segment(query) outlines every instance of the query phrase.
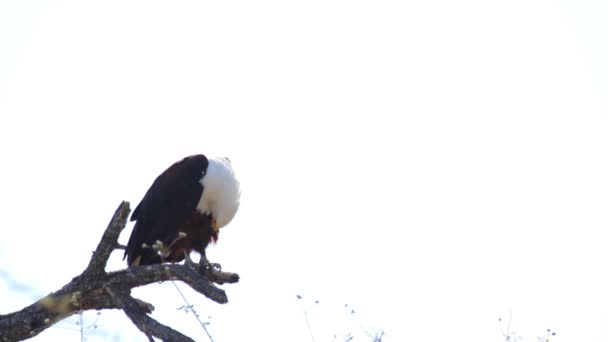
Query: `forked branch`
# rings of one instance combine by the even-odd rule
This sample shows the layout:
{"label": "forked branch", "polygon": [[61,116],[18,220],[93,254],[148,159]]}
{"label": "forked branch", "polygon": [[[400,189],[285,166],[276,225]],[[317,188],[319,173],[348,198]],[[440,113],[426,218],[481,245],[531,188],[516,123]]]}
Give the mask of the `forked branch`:
{"label": "forked branch", "polygon": [[211,269],[203,271],[179,264],[146,265],[107,273],[105,269],[109,257],[113,250],[121,248],[118,242],[118,237],[126,225],[130,210],[129,203],[125,201],[120,204],[106,230],[86,269],[61,289],[16,312],[0,316],[0,341],[5,342],[22,340],[35,336],[59,321],[74,314],[87,310],[121,309],[131,320],[149,339],[156,337],[166,341],[193,341],[188,337],[158,322],[148,315],[155,309],[152,305],[131,296],[131,289],[153,283],[170,280],[178,280],[187,284],[196,291],[218,303],[228,303],[226,292],[212,284],[235,283],[239,281],[239,274],[223,272]]}

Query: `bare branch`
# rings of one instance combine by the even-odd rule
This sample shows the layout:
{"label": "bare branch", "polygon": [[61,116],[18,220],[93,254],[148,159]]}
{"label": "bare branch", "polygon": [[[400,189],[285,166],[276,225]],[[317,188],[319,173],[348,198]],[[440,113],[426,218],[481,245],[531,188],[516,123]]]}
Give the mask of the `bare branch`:
{"label": "bare branch", "polygon": [[192,341],[190,338],[160,323],[147,315],[155,309],[152,305],[129,295],[132,288],[169,280],[179,280],[187,284],[196,291],[218,303],[227,303],[228,299],[225,292],[212,284],[235,283],[239,281],[239,274],[222,272],[213,269],[203,272],[185,265],[175,264],[149,265],[105,273],[105,267],[110,254],[115,249],[120,248],[117,242],[119,234],[125,227],[130,210],[128,202],[123,202],[117,209],[100,242],[88,266],[82,274],[74,278],[60,290],[50,294],[27,307],[19,311],[5,315],[0,315],[0,341],[17,341],[35,336],[55,323],[67,317],[85,310],[122,309],[135,325],[149,338],[156,337],[166,341]]}
{"label": "bare branch", "polygon": [[237,283],[240,279],[239,275],[235,273],[225,272],[213,271],[211,272],[207,271],[206,274],[207,278],[211,281],[218,284],[231,283]]}
{"label": "bare branch", "polygon": [[[215,301],[221,304],[227,303],[228,299],[224,291],[214,286],[206,276],[196,270],[180,264],[160,264],[156,265],[149,265],[131,268],[108,273],[105,277],[106,285],[128,288],[129,289],[154,283],[161,281],[174,280],[180,280],[187,284],[198,292]],[[223,278],[228,277],[222,274],[216,277]]]}
{"label": "bare branch", "polygon": [[117,241],[120,234],[126,225],[128,217],[130,213],[130,207],[128,202],[123,201],[117,209],[114,214],[104,233],[102,238],[88,266],[83,274],[96,273],[100,273],[105,272],[105,266],[111,253],[119,243]]}
{"label": "bare branch", "polygon": [[142,332],[148,336],[154,336],[160,338],[164,341],[182,341],[195,342],[192,339],[171,328],[160,323],[153,319],[144,312],[135,300],[135,299],[129,296],[124,304],[124,310],[126,314],[131,320]]}
{"label": "bare branch", "polygon": [[161,324],[148,316],[151,311],[148,306],[149,304],[124,293],[120,294],[115,293],[111,288],[106,287],[105,290],[117,307],[120,307],[134,324],[148,337],[148,339],[153,341],[152,337],[155,336],[167,341],[193,341],[192,339],[166,326]]}

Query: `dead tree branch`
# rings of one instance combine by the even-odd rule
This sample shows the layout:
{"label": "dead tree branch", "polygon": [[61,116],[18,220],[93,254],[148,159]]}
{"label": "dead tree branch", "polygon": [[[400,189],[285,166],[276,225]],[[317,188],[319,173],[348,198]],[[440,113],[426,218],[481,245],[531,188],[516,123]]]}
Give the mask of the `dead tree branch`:
{"label": "dead tree branch", "polygon": [[113,250],[122,248],[117,242],[120,234],[126,225],[130,210],[128,202],[122,202],[116,211],[105,232],[86,269],[62,288],[52,293],[19,311],[0,316],[0,341],[5,342],[23,340],[34,336],[61,320],[74,314],[87,310],[121,309],[131,320],[149,339],[156,337],[166,341],[193,341],[190,338],[158,322],[149,316],[154,309],[152,305],[131,296],[131,289],[153,283],[171,280],[178,280],[187,284],[196,291],[218,303],[228,303],[226,292],[212,284],[235,283],[239,280],[238,274],[222,272],[212,269],[203,271],[179,264],[148,265],[111,272],[105,272],[106,263]]}

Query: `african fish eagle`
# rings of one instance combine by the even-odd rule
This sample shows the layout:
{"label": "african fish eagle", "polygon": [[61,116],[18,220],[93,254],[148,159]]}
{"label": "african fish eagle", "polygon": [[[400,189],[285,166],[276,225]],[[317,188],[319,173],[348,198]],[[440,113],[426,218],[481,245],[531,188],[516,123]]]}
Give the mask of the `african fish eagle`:
{"label": "african fish eagle", "polygon": [[240,195],[239,184],[229,158],[208,158],[204,155],[200,154],[187,157],[171,166],[157,177],[131,216],[131,221],[136,221],[125,252],[125,256],[130,267],[142,265],[170,262],[190,261],[189,256],[191,250],[201,254],[201,261],[205,260],[205,250],[209,243],[217,241],[219,229],[227,225],[234,217],[239,207]]}

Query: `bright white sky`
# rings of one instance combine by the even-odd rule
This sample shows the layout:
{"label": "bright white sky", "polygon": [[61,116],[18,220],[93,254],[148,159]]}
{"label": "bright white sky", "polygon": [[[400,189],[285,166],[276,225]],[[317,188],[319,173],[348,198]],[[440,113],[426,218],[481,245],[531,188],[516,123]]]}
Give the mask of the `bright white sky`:
{"label": "bright white sky", "polygon": [[[225,286],[231,303],[221,306],[189,291],[188,297],[203,316],[212,315],[210,330],[217,341],[310,341],[298,295],[303,295],[317,342],[352,332],[363,339],[354,319],[343,308],[344,302],[354,306],[364,326],[386,330],[386,341],[501,341],[498,317],[514,317],[511,326],[530,342],[549,328],[558,332],[555,341],[598,341],[608,339],[608,233],[608,63],[608,3],[602,0],[420,1],[102,1],[0,1],[0,204],[2,208],[1,271],[30,290],[19,290],[8,281],[0,281],[1,313],[17,310],[61,286],[83,270],[115,208],[123,198],[136,205],[155,177],[174,161],[194,153],[229,156],[242,180],[242,208],[209,252],[210,259],[243,277],[239,284]],[[206,340],[193,317],[175,309],[183,304],[170,282],[138,290],[136,295],[157,305],[154,317],[199,340]],[[88,341],[145,339],[120,312],[102,312],[97,329],[86,336]],[[41,334],[35,341],[80,341],[74,317]],[[111,259],[111,269],[125,267],[118,252]],[[85,324],[94,322],[95,313],[85,315]],[[131,226],[120,239],[127,241]]]}

